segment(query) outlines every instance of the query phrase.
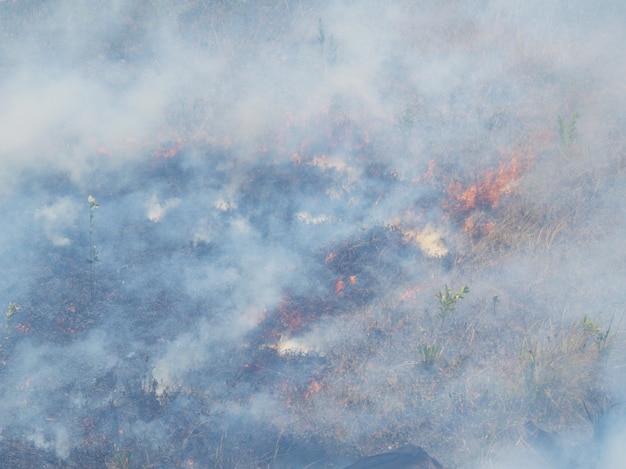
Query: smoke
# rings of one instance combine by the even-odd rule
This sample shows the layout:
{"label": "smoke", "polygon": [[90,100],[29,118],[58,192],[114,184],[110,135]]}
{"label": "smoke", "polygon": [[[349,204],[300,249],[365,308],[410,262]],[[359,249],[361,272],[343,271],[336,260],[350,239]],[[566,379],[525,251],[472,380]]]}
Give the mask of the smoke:
{"label": "smoke", "polygon": [[0,453],[8,467],[328,467],[408,444],[424,447],[446,467],[619,467],[624,430],[623,239],[622,204],[625,181],[624,95],[623,6],[619,1],[593,6],[584,1],[528,2],[338,2],[154,1],[79,2],[14,0],[0,2],[0,209],[2,213],[0,298],[7,307],[0,349],[1,386]]}

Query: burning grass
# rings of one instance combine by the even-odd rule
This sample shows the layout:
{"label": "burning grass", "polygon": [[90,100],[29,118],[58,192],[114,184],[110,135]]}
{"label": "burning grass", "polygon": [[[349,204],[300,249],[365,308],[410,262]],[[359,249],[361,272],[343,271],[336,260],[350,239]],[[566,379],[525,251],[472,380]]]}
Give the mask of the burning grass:
{"label": "burning grass", "polygon": [[[159,402],[153,382],[112,403],[115,413],[133,415],[132,424],[159,418],[176,427],[164,448],[154,448],[121,435],[93,449],[94,458],[105,453],[108,466],[151,464],[165,461],[180,465],[199,458],[226,467],[264,462],[269,465],[297,451],[288,442],[314,441],[322,455],[367,455],[408,442],[423,445],[447,466],[470,467],[478,460],[486,466],[498,457],[498,448],[516,444],[522,437],[525,422],[531,419],[553,430],[585,424],[583,401],[600,390],[598,382],[603,360],[602,349],[593,342],[600,337],[593,326],[569,321],[550,323],[524,304],[524,292],[497,292],[503,301],[495,302],[493,290],[471,284],[473,274],[498,265],[504,256],[530,248],[549,248],[574,220],[533,200],[520,181],[532,164],[531,151],[512,154],[496,168],[488,169],[473,183],[453,182],[440,192],[441,225],[465,237],[463,242],[428,225],[418,206],[408,208],[392,227],[380,223],[306,252],[316,279],[315,288],[283,292],[281,301],[262,315],[242,346],[194,371],[198,375],[215,375],[229,384],[228,393],[212,392],[187,383],[170,402]],[[289,200],[302,189],[314,194],[341,183],[342,170],[316,165],[302,165],[291,161],[286,165],[273,164],[251,169],[237,204],[223,216],[242,210],[261,234],[270,235],[280,221],[316,227],[320,224],[303,222]],[[163,292],[135,311],[137,324],[149,329],[176,306]],[[264,437],[251,443],[249,430],[223,424],[212,427],[207,423],[234,409],[260,414],[253,430]],[[441,314],[436,294],[447,284],[458,286],[468,284],[472,293],[456,299],[453,314]],[[103,283],[103,295],[125,304],[129,299]],[[450,249],[462,253],[462,267],[446,261]],[[72,317],[85,318],[67,307],[60,317],[64,326]],[[86,431],[91,440],[102,434]],[[84,330],[93,327],[92,322],[83,322]]]}
{"label": "burning grass", "polygon": [[499,204],[502,197],[510,195],[514,192],[514,185],[531,164],[535,155],[530,148],[525,151],[517,151],[510,154],[500,162],[498,169],[487,169],[476,181],[464,184],[458,181],[453,181],[449,183],[446,190],[448,201],[444,207],[453,217],[464,217],[477,210],[487,210],[496,208]]}
{"label": "burning grass", "polygon": [[[41,447],[12,439],[19,426],[7,426],[0,447],[0,456],[16,466],[31,453],[30,465],[60,465],[48,449],[57,419],[69,414],[67,425],[78,424],[82,446],[69,452],[72,466],[141,467],[278,467],[281,458],[301,455],[289,468],[314,460],[326,465],[410,443],[422,445],[449,467],[489,466],[504,448],[523,445],[528,420],[551,430],[581,428],[603,433],[601,418],[583,405],[604,393],[602,375],[618,332],[572,305],[589,299],[572,294],[555,265],[569,267],[549,252],[563,241],[588,240],[603,229],[594,227],[594,201],[605,180],[624,178],[623,138],[616,136],[613,167],[592,168],[594,156],[584,148],[584,121],[560,121],[561,146],[529,128],[544,128],[561,96],[553,86],[535,91],[526,87],[556,73],[549,66],[540,77],[526,70],[522,60],[505,51],[516,74],[510,86],[484,81],[484,70],[440,96],[401,58],[391,57],[373,74],[359,67],[375,60],[346,37],[337,36],[338,64],[313,60],[278,92],[254,99],[252,82],[238,78],[269,67],[245,68],[250,56],[260,52],[288,78],[286,65],[317,52],[315,25],[323,25],[313,8],[268,2],[258,10],[223,4],[217,10],[246,36],[229,37],[218,27],[207,36],[205,24],[189,21],[198,39],[229,52],[222,58],[236,87],[229,91],[224,83],[208,83],[202,90],[215,88],[182,123],[171,117],[172,129],[143,144],[129,138],[126,152],[146,154],[148,163],[137,163],[139,182],[112,174],[98,189],[124,212],[133,199],[146,198],[142,184],[167,194],[148,200],[148,220],[120,229],[132,217],[113,219],[102,240],[109,243],[98,271],[98,308],[94,308],[82,255],[73,250],[37,253],[38,269],[17,324],[9,322],[1,353],[2,369],[30,375],[40,371],[20,354],[30,342],[71,347],[95,332],[121,331],[101,349],[115,358],[111,369],[56,389],[53,377],[43,382],[55,391],[45,434],[27,427],[22,436],[36,434]],[[492,34],[471,18],[458,25],[444,8],[440,49],[437,30],[410,17],[401,29],[428,42],[408,45],[406,57],[421,56],[423,45],[439,52],[470,53]],[[310,15],[314,34],[300,31],[288,37],[295,43],[273,56],[280,42],[269,26],[278,20],[281,35]],[[26,375],[3,396],[28,404],[42,384]],[[171,372],[175,392],[165,392],[152,376],[158,364]],[[506,261],[513,258],[538,266],[519,275]],[[218,22],[210,6],[190,3],[209,20],[211,28]],[[30,410],[26,404],[6,412],[9,421]],[[291,100],[302,82],[307,86],[306,100]],[[238,330],[242,311],[252,311],[244,331]],[[536,97],[559,96],[542,110]],[[459,106],[462,94],[476,94],[478,99]],[[258,116],[250,103],[265,102]],[[107,159],[117,149],[95,151]],[[489,98],[508,103],[489,108]],[[540,285],[553,276],[557,287]],[[506,150],[496,150],[496,142],[505,142]],[[31,244],[48,246],[43,237]],[[341,30],[341,21],[327,22]]]}
{"label": "burning grass", "polygon": [[[324,365],[299,385],[285,385],[283,391],[294,420],[307,422],[307,426],[331,450],[337,437],[359,454],[371,454],[404,442],[417,441],[424,444],[446,464],[479,458],[486,467],[500,456],[496,448],[515,444],[524,434],[524,423],[531,419],[550,429],[557,430],[584,424],[585,416],[582,402],[598,391],[598,382],[605,347],[610,343],[598,342],[601,337],[583,320],[550,323],[513,305],[508,306],[465,299],[458,306],[458,311],[452,318],[442,318],[437,314],[435,294],[431,294],[430,311],[418,311],[409,307],[414,301],[384,302],[378,300],[354,316],[350,330],[362,330],[360,340],[346,341],[323,357]],[[298,361],[318,352],[311,350],[290,359]],[[387,417],[383,419],[362,419],[363,415]],[[507,322],[507,330],[502,330],[501,321]],[[474,448],[481,448],[484,454],[477,454]],[[418,301],[426,300],[422,293]],[[586,441],[583,434],[578,441]]]}

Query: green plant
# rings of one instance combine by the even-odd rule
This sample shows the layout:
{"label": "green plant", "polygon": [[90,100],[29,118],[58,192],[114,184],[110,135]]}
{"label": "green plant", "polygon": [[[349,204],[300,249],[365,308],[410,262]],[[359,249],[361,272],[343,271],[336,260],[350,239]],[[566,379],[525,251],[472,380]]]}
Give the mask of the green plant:
{"label": "green plant", "polygon": [[436,296],[439,300],[439,316],[444,320],[449,314],[453,312],[456,306],[457,302],[461,300],[470,290],[468,286],[463,287],[457,292],[455,292],[445,284],[445,289],[437,293]]}
{"label": "green plant", "polygon": [[90,210],[89,233],[89,238],[90,252],[87,260],[90,266],[90,295],[92,303],[94,302],[96,288],[95,279],[95,266],[99,259],[97,246],[93,243],[94,221],[94,212],[99,206],[96,202],[95,196],[89,195],[87,200],[89,205]]}
{"label": "green plant", "polygon": [[567,147],[569,147],[573,144],[576,139],[577,133],[576,125],[577,121],[580,116],[579,112],[575,112],[566,123],[562,116],[558,116],[557,120],[559,127],[559,133],[561,144]]}
{"label": "green plant", "polygon": [[22,308],[17,304],[13,302],[10,302],[7,309],[6,313],[7,319],[9,319],[17,312]]}
{"label": "green plant", "polygon": [[435,361],[440,357],[442,352],[442,348],[437,344],[433,343],[434,344],[423,344],[419,346],[419,351],[423,364],[426,369],[431,369],[434,365]]}
{"label": "green plant", "polygon": [[611,330],[613,320],[612,319],[605,331],[603,331],[601,326],[586,315],[584,315],[581,322],[585,335],[594,342],[595,342],[599,349],[602,349],[606,347],[608,337]]}
{"label": "green plant", "polygon": [[17,303],[11,302],[8,305],[6,312],[6,317],[5,336],[5,340],[9,339],[9,324],[10,320],[21,308]]}

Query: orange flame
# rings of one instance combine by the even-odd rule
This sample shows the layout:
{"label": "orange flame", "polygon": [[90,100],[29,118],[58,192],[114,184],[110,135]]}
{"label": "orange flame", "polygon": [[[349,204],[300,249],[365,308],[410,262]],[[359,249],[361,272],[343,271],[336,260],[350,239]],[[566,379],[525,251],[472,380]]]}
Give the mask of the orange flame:
{"label": "orange flame", "polygon": [[160,150],[155,153],[155,157],[166,159],[171,158],[177,155],[180,151],[184,149],[187,143],[186,138],[178,137],[174,143],[166,146]]}
{"label": "orange flame", "polygon": [[305,399],[307,399],[313,394],[320,392],[322,389],[322,385],[317,381],[313,378],[309,378],[311,382],[305,394]]}
{"label": "orange flame", "polygon": [[526,152],[515,151],[511,153],[509,162],[501,162],[498,169],[487,170],[481,179],[469,186],[465,185],[460,182],[451,182],[448,186],[447,191],[448,197],[451,201],[448,208],[453,215],[465,215],[477,209],[487,209],[497,207],[502,196],[514,192],[513,184],[522,174],[533,158],[533,151],[527,148]]}

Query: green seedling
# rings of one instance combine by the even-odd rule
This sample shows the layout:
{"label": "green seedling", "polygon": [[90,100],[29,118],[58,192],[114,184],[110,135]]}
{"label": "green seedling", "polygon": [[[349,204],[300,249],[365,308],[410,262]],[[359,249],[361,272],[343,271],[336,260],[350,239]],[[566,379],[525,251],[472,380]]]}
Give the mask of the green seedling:
{"label": "green seedling", "polygon": [[470,290],[468,286],[464,286],[457,292],[455,292],[450,288],[446,285],[444,290],[437,293],[436,296],[439,300],[439,315],[443,320],[450,315],[454,310],[457,304]]}
{"label": "green seedling", "polygon": [[577,129],[576,127],[577,121],[580,116],[579,112],[575,112],[566,123],[562,116],[558,116],[557,121],[558,121],[560,141],[563,146],[569,147],[573,144],[576,139],[577,135]]}
{"label": "green seedling", "polygon": [[439,345],[432,343],[434,344],[424,344],[420,345],[419,350],[420,355],[423,364],[426,369],[431,369],[436,361],[441,355],[442,349]]}
{"label": "green seedling", "polygon": [[10,320],[21,308],[17,303],[11,302],[8,305],[6,312],[5,340],[8,340],[9,336],[9,324]]}
{"label": "green seedling", "polygon": [[19,305],[13,302],[10,302],[7,309],[6,314],[7,320],[11,318],[14,314],[18,312],[21,308]]}

